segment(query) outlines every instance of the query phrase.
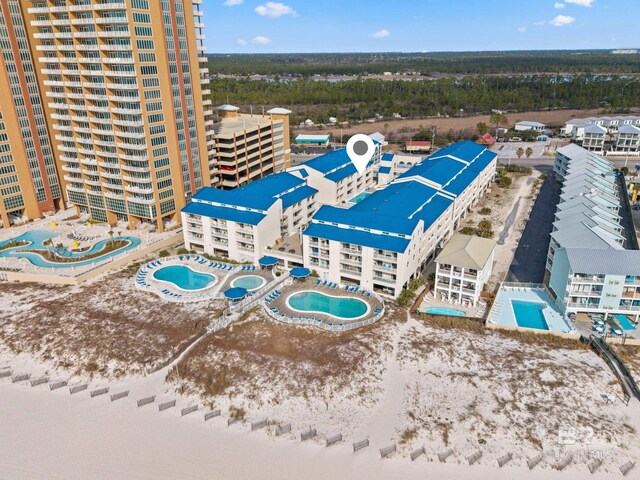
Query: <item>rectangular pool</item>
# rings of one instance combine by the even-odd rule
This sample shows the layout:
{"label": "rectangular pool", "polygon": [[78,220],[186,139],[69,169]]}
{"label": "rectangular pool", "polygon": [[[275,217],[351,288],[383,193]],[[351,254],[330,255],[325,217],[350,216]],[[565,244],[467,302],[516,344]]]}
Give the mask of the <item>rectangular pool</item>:
{"label": "rectangular pool", "polygon": [[350,202],[355,204],[359,203],[372,194],[367,192],[363,192],[349,200],[351,201]]}
{"label": "rectangular pool", "polygon": [[634,330],[637,328],[636,327],[633,323],[629,321],[626,315],[616,314],[614,316],[624,331],[625,330]]}
{"label": "rectangular pool", "polygon": [[527,328],[543,330],[549,330],[549,327],[543,315],[543,310],[546,306],[545,304],[533,302],[516,300],[511,300],[512,305],[517,325],[524,328]]}

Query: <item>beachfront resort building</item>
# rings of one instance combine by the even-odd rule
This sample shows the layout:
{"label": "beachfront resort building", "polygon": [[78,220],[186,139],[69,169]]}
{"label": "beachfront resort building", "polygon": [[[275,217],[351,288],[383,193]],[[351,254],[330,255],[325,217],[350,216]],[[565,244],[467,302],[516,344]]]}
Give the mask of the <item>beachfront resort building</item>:
{"label": "beachfront resort building", "polygon": [[434,292],[435,297],[458,304],[475,306],[483,290],[491,275],[497,241],[480,237],[458,234],[454,234],[443,250],[439,254],[436,259],[436,268]]}
{"label": "beachfront resort building", "polygon": [[627,318],[637,322],[640,311],[640,253],[634,231],[626,232],[624,226],[625,208],[624,189],[620,188],[612,164],[603,158],[576,145],[569,145],[557,151],[554,171],[563,181],[561,199],[556,212],[547,260],[549,285],[556,298],[556,304],[564,315],[571,316],[581,313],[602,314],[606,317],[614,314],[623,324]]}
{"label": "beachfront resort building", "polygon": [[6,228],[12,225],[41,217],[44,213],[53,212],[63,207],[62,192],[44,112],[42,97],[35,73],[34,57],[35,53],[30,51],[20,2],[14,0],[0,3],[0,166],[0,228]]}
{"label": "beachfront resort building", "polygon": [[193,197],[192,202],[182,210],[184,239],[187,248],[238,261],[250,261],[255,262],[265,254],[267,249],[287,239],[297,244],[293,252],[275,250],[268,255],[284,257],[283,261],[302,264],[303,258],[300,249],[301,234],[320,204],[339,205],[364,192],[374,184],[373,175],[378,161],[372,158],[364,174],[360,176],[343,148],[313,159],[301,166],[291,168],[288,172],[277,173],[235,189],[204,188]]}
{"label": "beachfront resort building", "polygon": [[[143,221],[160,230],[179,223],[181,209],[199,189],[210,184],[210,160],[214,161],[214,147],[208,127],[213,124],[208,91],[202,87],[208,83],[208,72],[201,64],[205,62],[201,17],[201,0],[150,1],[146,0],[89,0],[65,2],[55,0],[2,1],[3,8],[10,8],[14,25],[24,21],[28,35],[18,35],[22,58],[30,54],[36,67],[25,74],[25,61],[21,69],[31,83],[36,75],[42,97],[65,198],[72,205],[95,220],[134,227]],[[29,110],[39,111],[33,105],[38,90],[29,88],[20,96],[31,103]],[[36,128],[45,129],[35,117]],[[43,129],[39,139],[47,136]]]}
{"label": "beachfront resort building", "polygon": [[265,253],[266,249],[281,239],[301,232],[317,209],[317,190],[309,186],[305,180],[289,173],[285,172],[271,175],[233,190],[224,190],[210,187],[200,190],[182,211],[183,230],[186,249],[207,253],[213,256],[256,263]]}
{"label": "beachfront resort building", "polygon": [[239,108],[232,105],[217,106],[218,120],[213,127],[215,141],[216,161],[211,166],[212,185],[225,189],[235,188],[274,173],[282,172],[289,167],[291,154],[289,118],[291,111],[281,108],[274,108],[263,114],[241,114]]}
{"label": "beachfront resort building", "polygon": [[317,271],[321,278],[335,283],[359,285],[364,288],[397,297],[411,279],[417,277],[437,249],[442,247],[452,235],[471,207],[475,205],[492,183],[496,168],[496,154],[473,142],[464,142],[451,145],[432,155],[400,176],[388,185],[347,208],[327,205],[320,207],[303,234],[304,265]]}

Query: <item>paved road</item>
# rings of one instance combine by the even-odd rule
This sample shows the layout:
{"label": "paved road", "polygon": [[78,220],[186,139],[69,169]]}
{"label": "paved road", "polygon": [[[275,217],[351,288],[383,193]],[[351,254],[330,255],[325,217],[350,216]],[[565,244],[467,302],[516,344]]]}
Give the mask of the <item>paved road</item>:
{"label": "paved road", "polygon": [[511,282],[525,282],[542,283],[545,275],[546,258],[550,240],[550,234],[560,194],[561,184],[555,180],[549,167],[541,166],[540,170],[548,175],[542,186],[539,195],[535,203],[515,254],[514,259],[507,274],[506,281]]}

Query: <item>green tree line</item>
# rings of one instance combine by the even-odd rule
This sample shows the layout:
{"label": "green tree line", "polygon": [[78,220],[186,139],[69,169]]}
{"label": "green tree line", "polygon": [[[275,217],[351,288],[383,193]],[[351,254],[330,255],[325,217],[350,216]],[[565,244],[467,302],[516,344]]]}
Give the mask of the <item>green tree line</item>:
{"label": "green tree line", "polygon": [[640,79],[603,76],[584,76],[482,76],[419,81],[360,79],[333,83],[313,80],[275,81],[223,78],[213,78],[210,86],[212,99],[215,105],[229,102],[245,109],[278,106],[293,109],[295,121],[311,118],[317,122],[325,122],[330,117],[336,117],[340,120],[364,120],[377,114],[389,117],[396,112],[405,117],[445,116],[468,115],[490,112],[494,109],[514,112],[551,109],[572,108],[582,109],[604,107],[619,111],[636,106],[640,97]]}

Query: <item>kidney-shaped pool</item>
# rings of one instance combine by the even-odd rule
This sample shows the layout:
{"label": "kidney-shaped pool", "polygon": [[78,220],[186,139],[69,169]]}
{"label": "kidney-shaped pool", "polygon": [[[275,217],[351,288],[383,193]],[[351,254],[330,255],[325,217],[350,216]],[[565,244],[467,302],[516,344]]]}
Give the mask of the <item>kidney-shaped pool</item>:
{"label": "kidney-shaped pool", "polygon": [[318,313],[327,314],[339,319],[350,320],[354,320],[365,316],[370,310],[369,305],[364,301],[354,297],[347,297],[333,296],[318,292],[312,291],[302,291],[291,295],[287,300],[287,306],[294,311],[308,313]]}

